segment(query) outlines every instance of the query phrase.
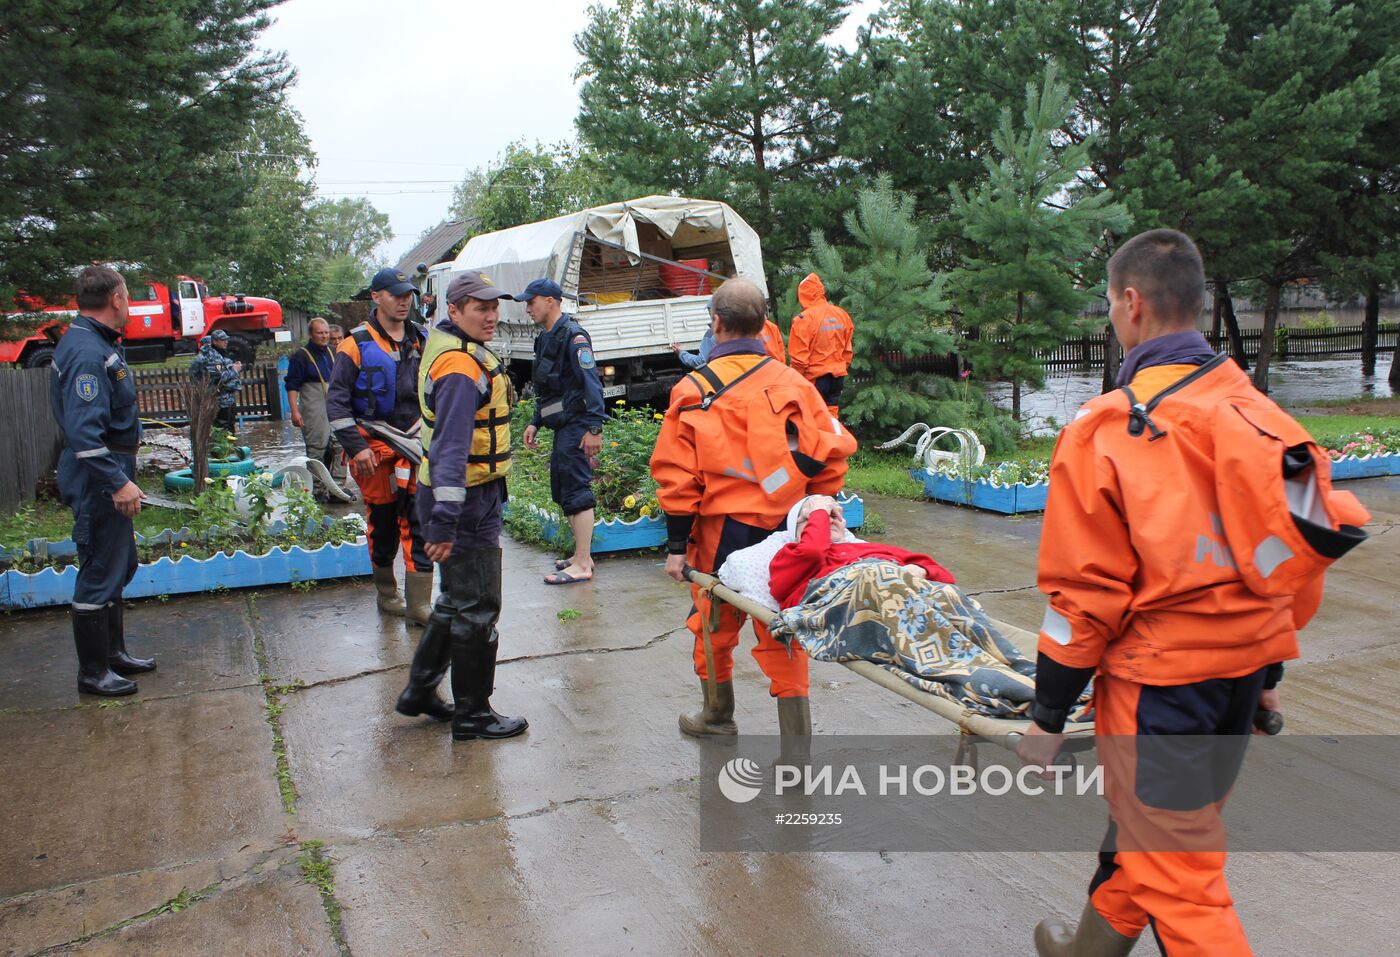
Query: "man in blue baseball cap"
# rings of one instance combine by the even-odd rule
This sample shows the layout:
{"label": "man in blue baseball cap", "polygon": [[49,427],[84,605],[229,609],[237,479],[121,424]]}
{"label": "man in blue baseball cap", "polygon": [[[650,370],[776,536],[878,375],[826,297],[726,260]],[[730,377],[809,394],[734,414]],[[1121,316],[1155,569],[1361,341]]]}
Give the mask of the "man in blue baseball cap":
{"label": "man in blue baseball cap", "polygon": [[528,449],[538,448],[537,434],[541,425],[554,430],[550,472],[552,497],[569,521],[576,547],[573,556],[556,561],[556,572],[543,578],[546,584],[561,585],[591,580],[595,570],[590,548],[596,501],[592,492],[593,460],[602,446],[602,427],[607,418],[601,382],[589,336],[572,315],[561,313],[562,290],[558,283],[546,278],[533,281],[514,300],[524,302],[529,315],[544,331],[535,339],[533,379],[537,409],[522,438]]}
{"label": "man in blue baseball cap", "polygon": [[[372,306],[367,323],[355,329],[338,347],[327,390],[326,407],[329,424],[350,461],[350,470],[366,505],[369,548],[380,612],[426,625],[429,615],[433,573],[414,505],[416,486],[412,461],[385,439],[390,432],[413,435],[419,423],[418,369],[427,334],[410,316],[415,287],[404,272],[386,267],[376,272],[370,282]],[[394,563],[401,549],[405,568],[404,597],[400,599]]]}

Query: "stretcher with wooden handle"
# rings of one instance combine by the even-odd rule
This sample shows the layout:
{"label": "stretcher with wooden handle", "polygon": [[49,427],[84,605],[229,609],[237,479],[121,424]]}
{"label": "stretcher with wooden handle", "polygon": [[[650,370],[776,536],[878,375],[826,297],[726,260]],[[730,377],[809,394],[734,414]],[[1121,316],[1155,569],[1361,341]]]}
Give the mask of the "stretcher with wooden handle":
{"label": "stretcher with wooden handle", "polygon": [[[1029,719],[993,718],[968,709],[948,699],[923,691],[869,660],[840,662],[848,669],[951,722],[965,738],[959,751],[975,761],[974,745],[982,739],[1014,751],[1018,739],[1031,723]],[[709,596],[712,602],[722,602],[774,628],[777,616],[769,609],[725,586],[716,577],[687,567],[686,577]],[[1064,751],[1070,753],[1092,749],[1094,740],[1094,722],[1072,722],[1066,725]],[[707,662],[707,682],[713,683],[713,667],[711,663],[710,632],[717,622],[702,620],[702,636]],[[993,624],[1007,636],[1011,637],[1021,630],[993,619]]]}

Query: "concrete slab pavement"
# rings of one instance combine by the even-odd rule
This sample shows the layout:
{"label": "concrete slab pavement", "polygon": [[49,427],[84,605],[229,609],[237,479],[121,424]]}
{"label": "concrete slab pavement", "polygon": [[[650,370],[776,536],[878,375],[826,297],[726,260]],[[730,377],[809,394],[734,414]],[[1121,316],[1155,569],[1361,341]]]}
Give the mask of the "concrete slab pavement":
{"label": "concrete slab pavement", "polygon": [[[66,616],[45,611],[0,618],[0,859],[0,954],[519,954],[928,953],[945,956],[1030,953],[1030,927],[1049,912],[1077,916],[1094,858],[1087,854],[909,854],[892,847],[863,853],[771,855],[705,853],[697,841],[698,745],[676,732],[675,715],[698,701],[688,634],[680,630],[688,593],[662,576],[654,554],[605,559],[594,583],[553,589],[540,583],[552,555],[508,542],[496,706],[531,718],[531,731],[515,741],[453,744],[444,726],[391,714],[419,629],[379,618],[368,583],[142,602],[127,611],[130,630],[150,633],[162,668],[141,680],[140,704],[104,708],[76,696]],[[1388,704],[1400,672],[1393,569],[1400,558],[1400,478],[1349,484],[1375,512],[1374,539],[1330,575],[1330,593],[1283,688],[1291,732],[1396,732],[1400,717]],[[1236,854],[1229,865],[1233,891],[1259,954],[1389,953],[1400,929],[1388,903],[1400,888],[1400,860],[1389,854]],[[883,538],[939,556],[994,615],[1034,629],[1044,604],[1033,583],[1039,518],[1008,518],[928,503],[870,500],[891,527]],[[834,665],[813,665],[812,711],[819,734],[947,732],[925,711]],[[745,731],[775,731],[775,713],[745,639],[737,663],[738,722]]]}

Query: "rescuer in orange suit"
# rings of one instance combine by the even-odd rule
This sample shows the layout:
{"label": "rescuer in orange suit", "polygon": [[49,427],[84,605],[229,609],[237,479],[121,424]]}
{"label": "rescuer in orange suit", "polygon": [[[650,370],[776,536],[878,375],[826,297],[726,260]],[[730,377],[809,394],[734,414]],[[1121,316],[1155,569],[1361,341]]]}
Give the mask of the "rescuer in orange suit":
{"label": "rescuer in orange suit", "polygon": [[766,353],[779,363],[786,363],[787,359],[783,335],[777,324],[770,319],[765,319],[764,326],[761,337]]}
{"label": "rescuer in orange suit", "polygon": [[817,273],[809,273],[798,286],[798,299],[804,310],[793,320],[789,337],[788,348],[791,367],[814,384],[834,415],[838,413],[841,395],[853,356],[853,321],[846,311],[828,302],[824,285]]}
{"label": "rescuer in orange suit", "polygon": [[[835,495],[841,488],[856,442],[827,410],[813,386],[767,354],[761,340],[767,307],[760,289],[744,279],[726,281],[711,300],[712,326],[716,343],[707,364],[686,376],[673,388],[651,464],[668,530],[666,574],[683,582],[685,565],[712,574],[731,552],[760,542],[783,525],[792,506],[810,493]],[[695,636],[694,657],[704,696],[701,712],[680,717],[681,731],[694,736],[734,735],[733,655],[745,617],[727,605],[711,635],[715,690],[711,696],[701,628],[711,610],[707,597],[692,585],[693,607],[686,624]],[[761,623],[752,623],[759,642],[752,654],[770,682],[770,694],[777,699],[781,734],[809,735],[811,729],[806,655],[777,641]]]}
{"label": "rescuer in orange suit", "polygon": [[[1201,258],[1190,238],[1161,228],[1141,234],[1121,246],[1108,265],[1109,319],[1126,353],[1117,390],[1088,402],[1061,434],[1054,452],[1037,581],[1050,602],[1039,634],[1036,694],[1031,727],[1017,748],[1025,763],[1046,767],[1059,752],[1068,709],[1093,677],[1096,737],[1112,821],[1078,928],[1043,920],[1034,932],[1041,957],[1125,956],[1150,924],[1163,954],[1227,957],[1252,953],[1226,885],[1224,831],[1218,815],[1236,775],[1258,710],[1278,711],[1283,662],[1298,657],[1296,631],[1309,621],[1321,598],[1323,567],[1363,539],[1367,514],[1349,493],[1332,492],[1326,455],[1225,356],[1215,356],[1196,326],[1206,290]],[[1216,761],[1182,760],[1178,749],[1185,734],[1210,751]],[[1288,483],[1311,484],[1311,491],[1295,500],[1315,503],[1298,515]]]}

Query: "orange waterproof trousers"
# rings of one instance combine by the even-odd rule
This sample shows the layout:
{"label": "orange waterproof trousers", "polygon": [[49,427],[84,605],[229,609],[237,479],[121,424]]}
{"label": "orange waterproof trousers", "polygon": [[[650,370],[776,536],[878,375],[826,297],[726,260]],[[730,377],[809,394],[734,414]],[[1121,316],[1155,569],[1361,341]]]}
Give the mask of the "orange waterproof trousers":
{"label": "orange waterproof trousers", "polygon": [[377,568],[391,567],[398,552],[402,550],[406,571],[432,571],[432,564],[427,556],[414,502],[416,488],[415,471],[410,462],[401,458],[385,442],[370,438],[369,446],[379,457],[379,463],[373,472],[366,476],[354,476],[366,506],[368,544],[372,565]]}
{"label": "orange waterproof trousers", "polygon": [[[1225,832],[1219,814],[1243,757],[1263,679],[1263,670],[1236,678],[1212,679],[1179,686],[1150,686],[1101,673],[1094,678],[1095,721],[1111,821],[1100,864],[1090,888],[1090,900],[1101,916],[1122,935],[1138,936],[1151,926],[1162,953],[1174,957],[1235,957],[1253,954],[1225,881]],[[1182,763],[1179,743],[1198,739],[1213,759]],[[1200,799],[1180,801],[1183,786]],[[1162,800],[1153,794],[1175,791],[1175,800]]]}
{"label": "orange waterproof trousers", "polygon": [[[731,551],[759,542],[768,532],[738,523],[724,516],[698,516],[693,527],[686,559],[692,568],[713,574]],[[807,654],[799,647],[790,648],[774,638],[766,626],[756,620],[751,623],[758,640],[752,654],[757,664],[770,681],[770,694],[775,697],[807,697],[809,692]],[[731,606],[720,603],[719,623],[709,632],[716,681],[732,681],[734,652],[738,644],[739,633],[748,617]],[[711,601],[698,586],[691,585],[693,608],[687,620],[687,626],[694,636],[694,657],[696,674],[703,679],[707,677],[703,630],[704,624],[711,614]]]}

